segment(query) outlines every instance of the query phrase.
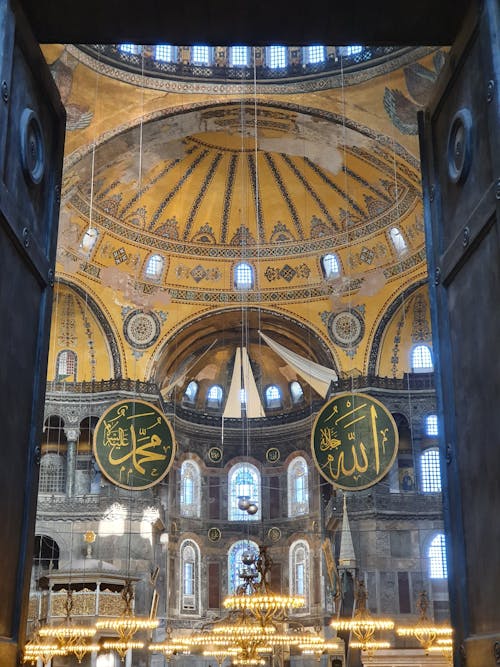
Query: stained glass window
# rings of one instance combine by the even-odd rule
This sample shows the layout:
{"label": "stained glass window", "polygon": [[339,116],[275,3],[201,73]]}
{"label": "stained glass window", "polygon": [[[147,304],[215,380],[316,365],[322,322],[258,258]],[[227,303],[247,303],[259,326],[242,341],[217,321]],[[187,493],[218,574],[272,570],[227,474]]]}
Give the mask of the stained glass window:
{"label": "stained glass window", "polygon": [[297,611],[303,612],[309,607],[309,574],[310,570],[309,561],[309,545],[304,540],[300,540],[293,543],[290,548],[290,595],[300,595],[305,597],[305,607]]}
{"label": "stained glass window", "polygon": [[220,408],[222,404],[223,390],[219,385],[212,385],[209,389],[207,393],[207,397],[206,401],[207,407],[214,408]]}
{"label": "stained glass window", "polygon": [[230,50],[230,62],[232,66],[245,66],[245,67],[249,65],[249,48],[245,46],[233,46]]}
{"label": "stained glass window", "polygon": [[196,463],[192,461],[184,461],[181,467],[181,481],[180,508],[182,516],[199,517],[200,513],[200,506],[201,486],[200,471]]}
{"label": "stained glass window", "polygon": [[63,350],[58,355],[57,359],[56,378],[58,381],[67,379],[69,380],[76,381],[77,356],[75,352],[70,350]]}
{"label": "stained glass window", "polygon": [[194,612],[198,611],[200,564],[199,549],[197,544],[191,540],[184,540],[181,545],[180,549],[181,571],[181,610]]}
{"label": "stained glass window", "polygon": [[209,65],[210,61],[210,48],[207,46],[198,45],[192,47],[192,60],[194,64],[203,65]]}
{"label": "stained glass window", "polygon": [[265,399],[267,408],[277,408],[281,407],[282,403],[281,396],[281,392],[279,387],[275,385],[270,385],[272,386],[267,387],[265,394]]}
{"label": "stained glass window", "polygon": [[258,546],[255,542],[248,540],[241,540],[232,545],[228,553],[228,594],[234,593],[238,587],[244,582],[240,575],[243,571],[252,572],[256,572],[255,566],[245,566],[242,561],[243,554],[247,552],[253,555],[255,560],[260,552]]}
{"label": "stained glass window", "polygon": [[297,403],[301,401],[303,397],[303,391],[302,387],[298,381],[293,381],[290,385],[290,391],[293,403]]}
{"label": "stained glass window", "polygon": [[273,46],[268,47],[267,56],[267,64],[271,69],[285,68],[287,63],[286,62],[286,47],[282,46]]}
{"label": "stained glass window", "polygon": [[436,414],[426,416],[426,434],[429,436],[438,436],[438,419]]}
{"label": "stained glass window", "polygon": [[[261,515],[260,506],[261,487],[260,480],[260,474],[257,468],[253,465],[249,463],[240,463],[231,468],[228,479],[229,497],[229,520],[238,521],[260,520]],[[249,514],[244,510],[239,509],[238,503],[241,497],[247,498],[251,502],[255,502],[259,510],[253,515]]]}
{"label": "stained glass window", "polygon": [[304,457],[296,457],[290,464],[287,471],[288,485],[288,512],[290,517],[308,513],[309,509],[308,486],[308,467]]}
{"label": "stained glass window", "polygon": [[173,62],[175,58],[174,59],[174,54],[175,50],[173,46],[169,44],[162,44],[160,45],[156,45],[154,51],[154,56],[156,60],[166,62]]}
{"label": "stained glass window", "polygon": [[324,46],[318,45],[307,46],[306,57],[308,63],[313,64],[323,62],[325,59],[325,50]]}

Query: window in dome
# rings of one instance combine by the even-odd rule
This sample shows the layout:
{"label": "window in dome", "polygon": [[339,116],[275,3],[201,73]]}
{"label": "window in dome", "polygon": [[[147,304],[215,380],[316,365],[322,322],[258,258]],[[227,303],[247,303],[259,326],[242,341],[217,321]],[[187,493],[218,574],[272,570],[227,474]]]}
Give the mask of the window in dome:
{"label": "window in dome", "polygon": [[439,450],[436,448],[429,448],[422,453],[421,460],[421,473],[422,491],[425,493],[438,493],[442,490],[440,465],[439,456]]}
{"label": "window in dome", "polygon": [[[229,520],[234,521],[245,521],[260,520],[261,516],[261,504],[260,500],[261,494],[261,482],[259,470],[253,465],[247,462],[238,464],[231,468],[228,479],[229,511]],[[250,502],[254,502],[257,506],[258,510],[254,515],[250,514],[245,510],[239,509],[238,504],[241,497],[247,498]]]}
{"label": "window in dome", "polygon": [[218,385],[212,385],[209,389],[207,393],[206,403],[207,407],[212,408],[220,408],[222,404],[223,392],[222,387]]}
{"label": "window in dome", "polygon": [[198,384],[197,382],[193,380],[194,381],[190,381],[184,393],[184,397],[188,402],[193,403],[194,403],[198,392]]}
{"label": "window in dome", "polygon": [[288,491],[288,516],[292,517],[309,513],[308,484],[308,467],[304,457],[296,457],[290,464],[287,471]]}
{"label": "window in dome", "polygon": [[199,518],[200,514],[201,479],[199,467],[192,461],[184,461],[181,467],[180,511],[182,516],[193,517]]}
{"label": "window in dome", "polygon": [[298,612],[306,612],[309,605],[308,597],[310,588],[309,575],[310,570],[309,563],[309,545],[304,540],[300,540],[293,543],[290,548],[290,595],[304,596],[305,600],[305,606],[299,609]]}
{"label": "window in dome", "polygon": [[282,46],[273,45],[268,47],[267,52],[267,63],[268,67],[274,69],[285,68],[287,64],[286,51],[286,47]]}
{"label": "window in dome", "polygon": [[193,64],[202,65],[210,65],[210,47],[208,46],[197,45],[192,47],[192,60]]}
{"label": "window in dome", "polygon": [[93,228],[88,228],[84,234],[81,242],[81,246],[80,246],[85,253],[89,253],[94,247],[98,237],[99,233],[97,229]]}
{"label": "window in dome", "polygon": [[431,350],[429,346],[425,345],[418,345],[413,348],[411,356],[411,360],[412,372],[418,373],[419,372],[429,372],[433,371],[433,364]]}
{"label": "window in dome", "polygon": [[276,385],[272,385],[266,388],[265,395],[266,407],[270,409],[276,408],[280,408],[282,405],[281,389]]}
{"label": "window in dome", "polygon": [[155,45],[154,50],[154,56],[155,60],[165,62],[175,62],[175,49],[173,45],[167,44],[162,44],[160,45]]}
{"label": "window in dome", "polygon": [[180,549],[181,571],[181,610],[193,613],[199,611],[199,607],[200,569],[200,558],[198,545],[192,540],[184,540],[181,545]]}
{"label": "window in dome", "polygon": [[240,290],[249,289],[253,288],[254,280],[254,276],[253,267],[249,264],[245,262],[241,262],[235,266],[234,273],[234,280],[235,288]]}
{"label": "window in dome", "polygon": [[290,393],[294,404],[298,403],[302,400],[304,395],[302,387],[298,381],[293,381],[290,385]]}
{"label": "window in dome", "polygon": [[76,381],[77,360],[77,356],[75,352],[70,350],[64,350],[58,353],[56,364],[56,380],[59,381],[65,380]]}
{"label": "window in dome", "polygon": [[400,255],[404,254],[407,250],[407,245],[402,233],[397,227],[392,227],[389,231],[390,238],[397,253]]}
{"label": "window in dome", "polygon": [[431,437],[438,436],[438,419],[436,414],[431,414],[426,417],[426,435]]}
{"label": "window in dome", "polygon": [[245,46],[234,46],[230,48],[230,64],[233,66],[241,66],[248,67],[250,62],[249,53],[249,48]]}
{"label": "window in dome", "polygon": [[444,534],[440,533],[435,536],[430,545],[428,550],[429,566],[429,575],[431,579],[447,579],[447,573],[446,550],[445,538]]}
{"label": "window in dome", "polygon": [[340,274],[340,266],[338,258],[336,254],[329,253],[331,254],[324,255],[321,260],[321,263],[324,276],[327,280],[330,279],[337,278]]}
{"label": "window in dome", "polygon": [[325,47],[320,45],[314,45],[306,47],[306,61],[310,64],[314,64],[324,62],[325,58]]}
{"label": "window in dome", "polygon": [[140,45],[133,44],[129,43],[123,43],[125,44],[120,44],[119,43],[118,48],[121,52],[133,55],[137,55],[140,54],[142,49]]}
{"label": "window in dome", "polygon": [[243,579],[240,577],[240,573],[243,573],[245,569],[251,569],[256,572],[255,566],[247,565],[243,565],[242,558],[245,553],[251,553],[256,561],[259,553],[259,549],[257,544],[250,540],[241,540],[234,543],[229,550],[228,555],[228,594],[234,594],[239,586],[243,583]]}
{"label": "window in dome", "polygon": [[164,267],[164,260],[162,256],[158,254],[150,255],[147,261],[144,272],[145,277],[150,279],[157,280],[159,279],[163,271]]}
{"label": "window in dome", "polygon": [[339,55],[348,57],[360,54],[363,50],[363,46],[359,45],[348,45],[350,46],[338,47],[338,51]]}

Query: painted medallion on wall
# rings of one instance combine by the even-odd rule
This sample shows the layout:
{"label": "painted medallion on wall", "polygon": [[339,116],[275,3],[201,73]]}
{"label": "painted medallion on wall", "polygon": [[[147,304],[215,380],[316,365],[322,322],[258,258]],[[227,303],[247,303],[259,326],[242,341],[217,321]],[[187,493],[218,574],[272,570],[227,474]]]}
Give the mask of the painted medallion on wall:
{"label": "painted medallion on wall", "polygon": [[312,430],[311,443],[312,453],[317,467],[321,475],[337,488],[354,491],[365,489],[375,484],[385,476],[391,467],[397,454],[399,439],[397,427],[391,414],[382,403],[370,396],[360,393],[343,393],[336,396],[326,403],[317,416]]}
{"label": "painted medallion on wall", "polygon": [[124,400],[113,405],[101,416],[94,433],[93,447],[94,455],[101,471],[111,482],[120,487],[132,490],[142,490],[154,486],[164,478],[170,469],[175,455],[175,442],[172,428],[160,410],[153,405],[144,401]]}

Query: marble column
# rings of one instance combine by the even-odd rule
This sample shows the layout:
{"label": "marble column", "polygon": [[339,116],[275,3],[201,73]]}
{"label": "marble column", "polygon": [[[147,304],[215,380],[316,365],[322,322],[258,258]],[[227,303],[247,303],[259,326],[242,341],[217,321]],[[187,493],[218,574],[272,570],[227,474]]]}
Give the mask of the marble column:
{"label": "marble column", "polygon": [[73,497],[75,486],[75,477],[76,457],[77,443],[80,433],[79,428],[67,428],[65,431],[67,442],[66,467],[66,493],[68,497]]}

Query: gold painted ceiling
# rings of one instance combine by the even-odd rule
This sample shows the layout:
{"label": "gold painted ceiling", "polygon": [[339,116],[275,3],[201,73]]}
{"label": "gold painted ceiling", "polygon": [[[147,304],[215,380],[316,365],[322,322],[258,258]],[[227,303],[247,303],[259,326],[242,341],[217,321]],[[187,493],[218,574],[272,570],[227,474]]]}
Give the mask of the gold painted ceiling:
{"label": "gold painted ceiling", "polygon": [[[409,369],[408,354],[401,354],[398,366],[372,356],[391,305],[422,283],[426,274],[423,221],[416,139],[400,132],[383,109],[388,80],[378,76],[346,91],[335,89],[297,95],[258,96],[173,94],[137,88],[94,72],[73,60],[65,71],[73,83],[65,94],[73,115],[68,137],[60,226],[57,271],[59,278],[81,290],[106,321],[113,358],[109,365],[123,376],[165,383],[198,347],[200,354],[205,347],[185,331],[209,320],[224,340],[225,315],[243,307],[266,313],[267,333],[292,349],[299,349],[301,334],[313,340],[312,356],[343,374],[391,369],[395,377]],[[250,262],[256,274],[253,286],[245,291],[234,289],[234,267],[241,259]],[[321,263],[323,255],[336,253],[341,275],[326,280]],[[146,270],[152,254],[161,257],[161,272],[153,277]],[[133,339],[132,326],[150,332],[139,346]],[[178,359],[171,356],[175,346],[189,340],[189,348]],[[392,86],[404,86],[405,74],[401,71],[390,74]],[[393,242],[394,227],[402,235],[403,246]],[[247,342],[256,343],[257,318]],[[344,345],[343,334],[355,341]]]}

